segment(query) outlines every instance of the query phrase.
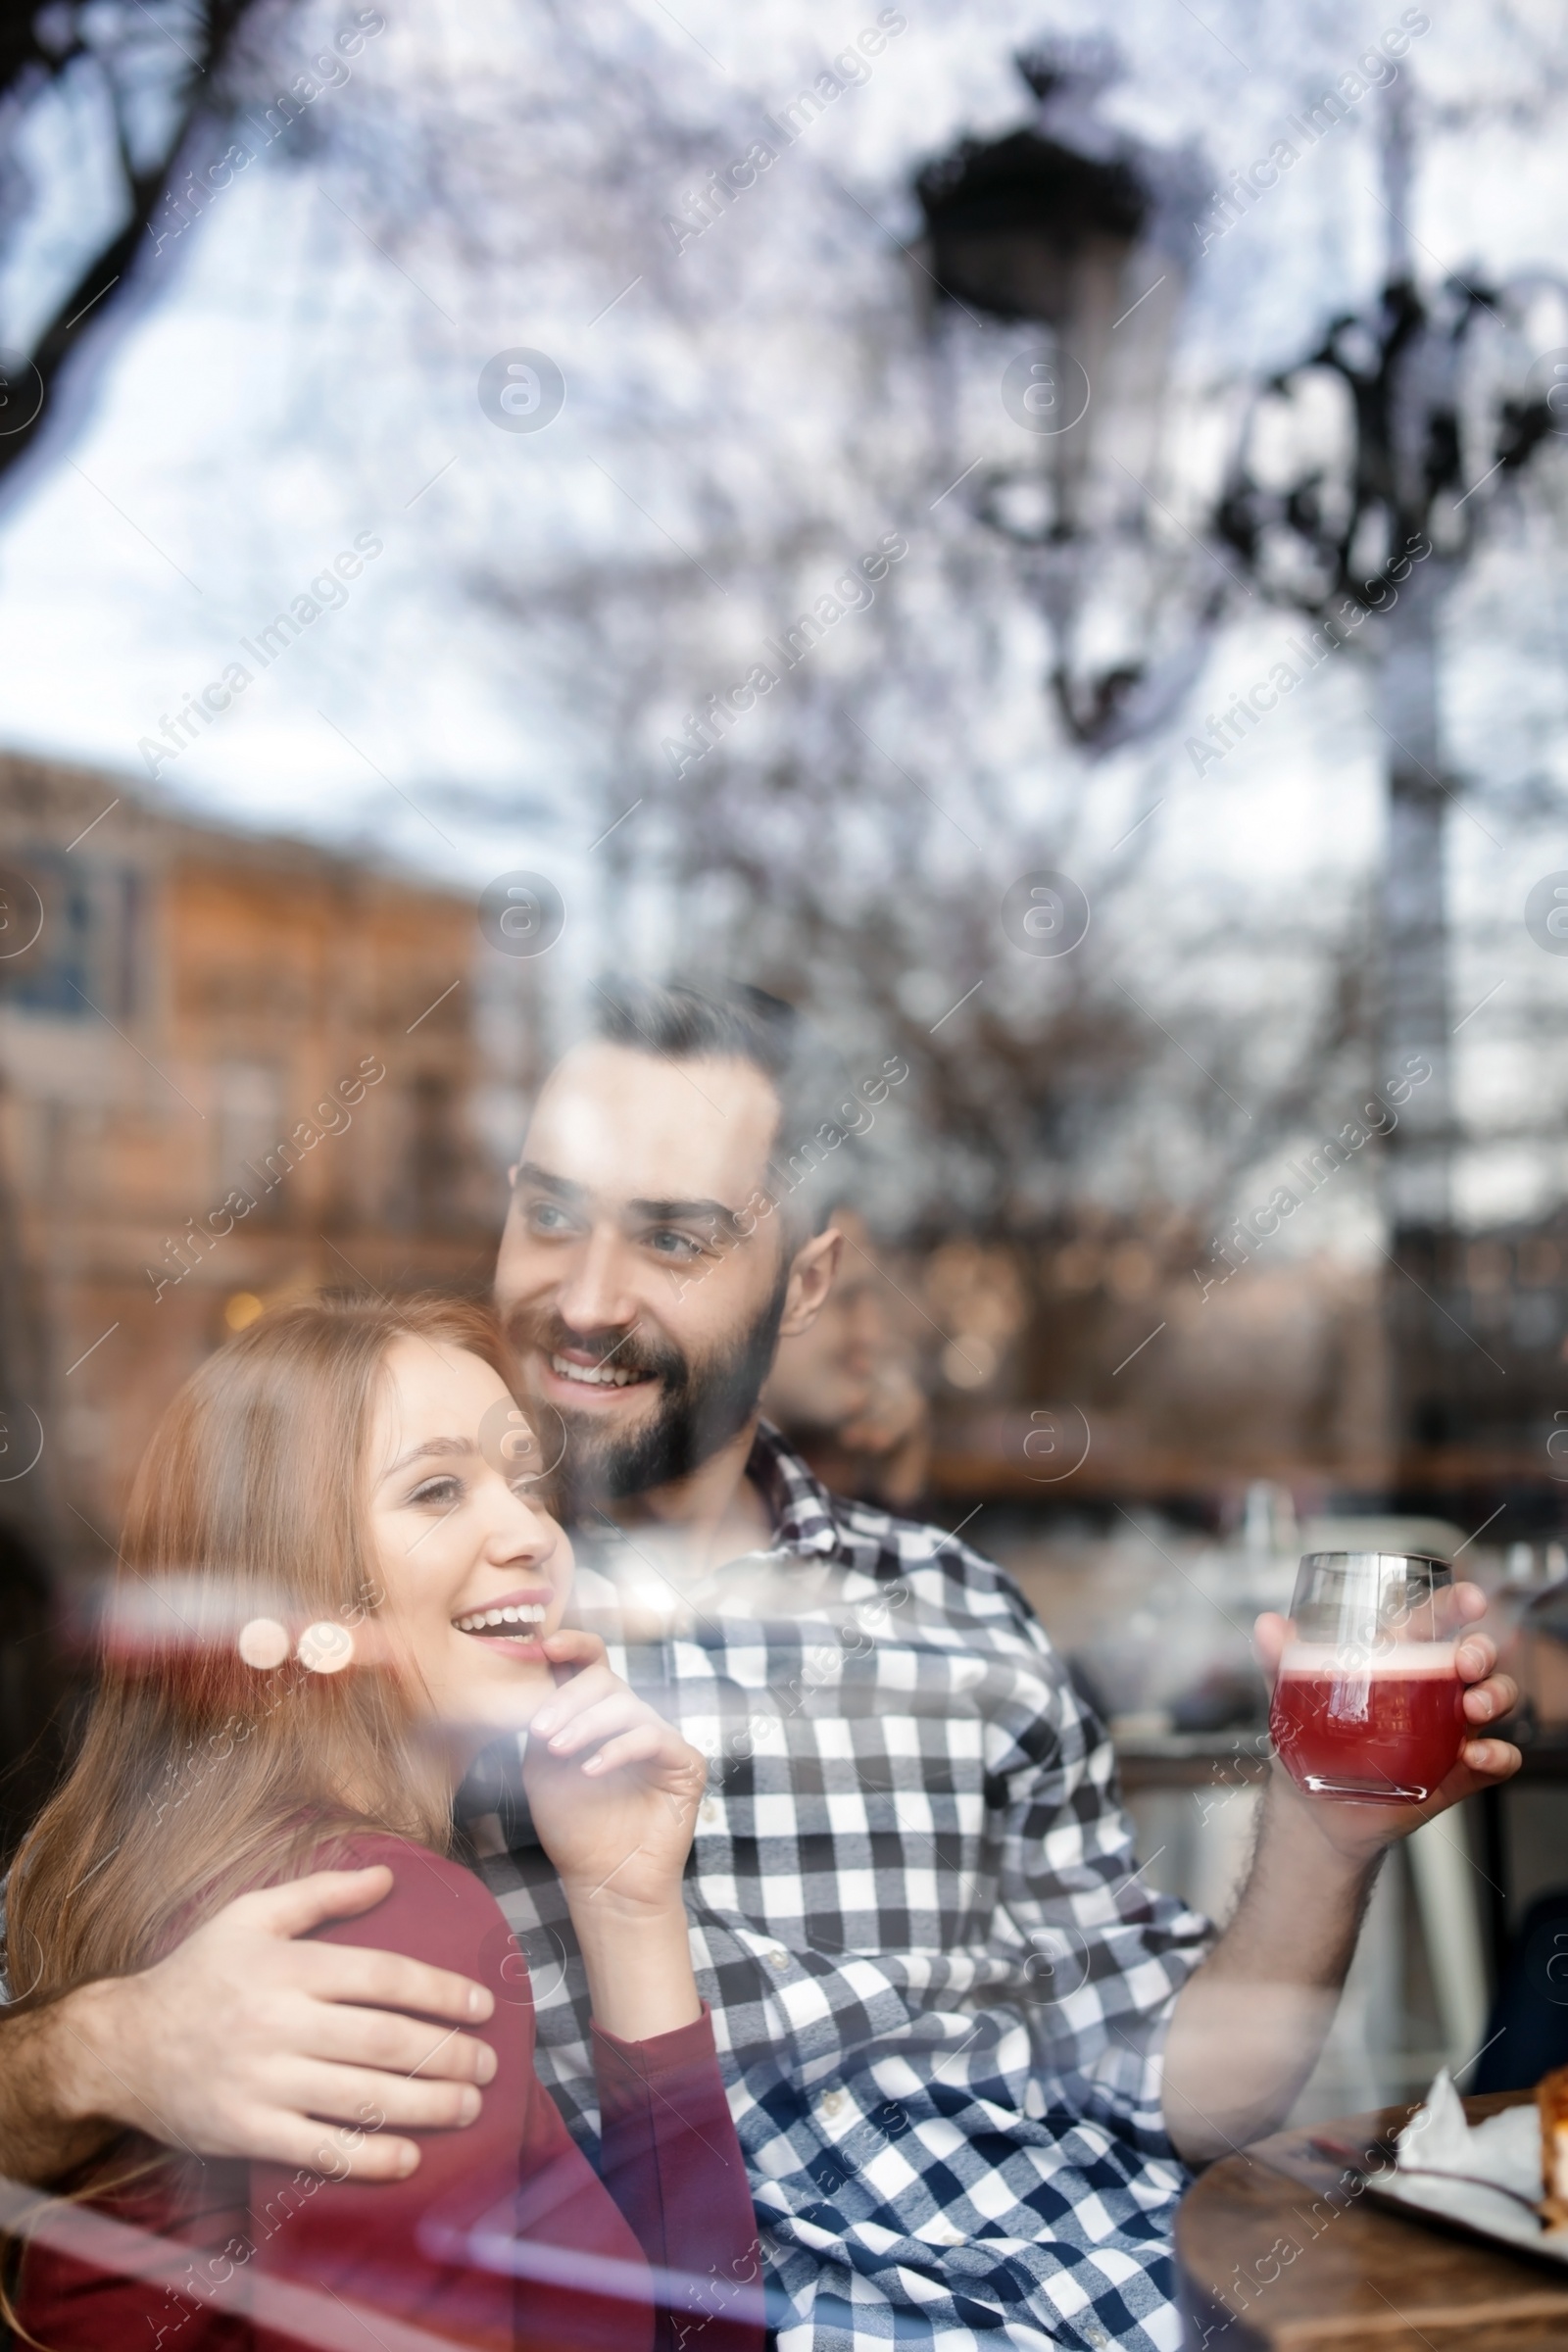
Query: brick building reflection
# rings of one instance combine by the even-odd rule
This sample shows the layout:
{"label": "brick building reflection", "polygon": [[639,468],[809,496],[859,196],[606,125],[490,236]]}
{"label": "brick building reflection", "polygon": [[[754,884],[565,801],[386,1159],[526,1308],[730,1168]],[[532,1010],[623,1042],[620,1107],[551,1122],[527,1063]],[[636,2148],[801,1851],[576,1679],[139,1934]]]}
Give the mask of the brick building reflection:
{"label": "brick building reflection", "polygon": [[[539,1020],[528,966],[479,970],[472,896],[280,837],[197,824],[144,800],[121,778],[14,757],[0,759],[0,857],[7,901],[0,940],[0,1765],[18,1754],[34,1727],[26,1661],[38,1653],[43,1578],[78,1579],[104,1564],[131,1471],[160,1408],[203,1353],[269,1303],[327,1284],[391,1291],[427,1283],[483,1288],[504,1203],[502,1147],[532,1074]],[[511,991],[501,1022],[482,1016],[497,988]],[[20,1472],[43,1436],[38,1468]]]}

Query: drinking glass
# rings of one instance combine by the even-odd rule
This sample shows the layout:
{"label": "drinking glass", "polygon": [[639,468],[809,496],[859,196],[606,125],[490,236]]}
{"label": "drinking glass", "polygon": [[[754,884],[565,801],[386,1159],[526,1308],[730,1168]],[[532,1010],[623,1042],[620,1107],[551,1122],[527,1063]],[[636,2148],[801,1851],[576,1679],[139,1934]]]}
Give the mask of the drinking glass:
{"label": "drinking glass", "polygon": [[1460,1635],[1449,1566],[1419,1555],[1347,1551],[1308,1554],[1299,1562],[1289,1631],[1272,1702],[1271,1729],[1277,1751],[1298,1785],[1310,1795],[1387,1804],[1421,1803],[1433,1794],[1457,1760],[1466,1732],[1455,1650]]}

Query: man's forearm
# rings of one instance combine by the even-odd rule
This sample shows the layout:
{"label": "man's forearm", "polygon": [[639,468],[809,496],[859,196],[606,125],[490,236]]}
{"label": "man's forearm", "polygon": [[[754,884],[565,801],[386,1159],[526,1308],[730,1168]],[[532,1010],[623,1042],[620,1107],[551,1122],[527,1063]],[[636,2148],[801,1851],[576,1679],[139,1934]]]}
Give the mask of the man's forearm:
{"label": "man's forearm", "polygon": [[12,2016],[0,2011],[0,2175],[43,2185],[70,2172],[92,2156],[116,2131],[113,2122],[92,2112],[91,2082],[97,2078],[90,2024],[96,2012],[95,1987],[86,1987],[41,2009]]}
{"label": "man's forearm", "polygon": [[1210,1955],[1178,1996],[1166,2046],[1163,2104],[1167,2132],[1178,2152],[1190,2163],[1209,2162],[1281,2124],[1316,2061],[1335,2012],[1376,1872],[1377,1858],[1347,1858],[1314,1825],[1303,1801],[1274,1778],[1265,1791],[1253,1863],[1235,1915]]}

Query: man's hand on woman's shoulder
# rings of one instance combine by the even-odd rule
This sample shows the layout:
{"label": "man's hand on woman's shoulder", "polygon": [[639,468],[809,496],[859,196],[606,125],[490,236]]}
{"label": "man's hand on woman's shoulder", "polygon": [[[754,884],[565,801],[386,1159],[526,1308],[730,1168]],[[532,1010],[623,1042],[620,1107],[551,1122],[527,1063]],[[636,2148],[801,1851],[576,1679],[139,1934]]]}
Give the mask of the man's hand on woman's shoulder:
{"label": "man's hand on woman's shoulder", "polygon": [[391,1872],[381,1868],[323,1873],[235,1898],[156,1965],[133,1975],[101,1980],[0,2028],[0,2040],[24,2060],[0,2097],[0,2172],[45,2179],[90,2154],[105,2125],[134,2128],[176,2149],[214,2157],[240,2156],[367,2180],[406,2178],[418,2164],[418,2147],[402,2130],[463,2127],[475,2119],[496,2059],[486,2044],[451,2028],[483,2023],[494,2009],[490,1992],[467,1979],[398,1954],[303,1938],[325,1921],[366,1913],[391,1889]]}

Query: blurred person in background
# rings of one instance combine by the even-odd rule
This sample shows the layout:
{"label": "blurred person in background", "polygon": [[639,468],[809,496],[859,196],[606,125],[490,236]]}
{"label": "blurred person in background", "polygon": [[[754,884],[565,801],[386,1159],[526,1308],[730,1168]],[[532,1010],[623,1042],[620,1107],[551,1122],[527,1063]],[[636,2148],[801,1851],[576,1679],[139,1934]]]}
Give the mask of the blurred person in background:
{"label": "blurred person in background", "polygon": [[[654,2311],[654,2275],[688,2275],[706,2343],[750,2352],[761,2331],[711,2306],[710,2277],[760,2278],[747,2180],[691,1966],[679,1886],[705,1768],[677,1732],[610,1673],[595,1636],[561,1630],[574,1566],[567,1537],[489,1437],[516,1409],[500,1327],[479,1306],[413,1300],[392,1305],[301,1305],[267,1316],[209,1359],[176,1397],[152,1440],[131,1497],[103,1670],[78,1762],[19,1851],[9,1886],[8,1970],[23,2015],[83,1980],[152,1967],[224,1906],[274,1917],[301,1872],[339,1871],[356,1914],[316,1934],[319,1986],[376,1995],[367,1946],[410,1964],[387,1993],[423,2009],[465,1978],[483,1988],[467,2001],[489,2089],[472,2130],[427,2130],[413,2176],[368,2183],[172,2152],[158,2117],[94,2155],[68,2185],[93,2209],[192,2250],[181,2294],[48,2242],[23,2246],[17,2316],[26,2338],[66,2352],[176,2338],[185,2351],[297,2340],[264,2283],[285,2279],[500,2352],[669,2345],[674,2317]],[[451,1798],[467,1762],[501,1731],[532,1726],[525,1783],[535,1830],[558,1867],[591,1982],[605,2186],[570,2139],[535,2073],[528,1973],[492,1896],[455,1851]],[[256,2332],[205,2298],[239,2276]]]}
{"label": "blurred person in background", "polygon": [[[1547,2074],[1568,2063],[1568,1886],[1559,1882],[1534,1894],[1512,1930],[1499,1971],[1486,2035],[1468,2086],[1478,2094],[1530,2089]],[[1494,1599],[1504,1630],[1513,1615],[1512,1634],[1504,1631],[1500,1650],[1523,1690],[1520,1712],[1536,1739],[1555,1745],[1568,1737],[1568,1587],[1560,1545],[1546,1546],[1547,1587],[1532,1591],[1535,1575],[1533,1546],[1523,1544],[1522,1581],[1515,1584],[1512,1560],[1508,1585]]]}
{"label": "blurred person in background", "polygon": [[834,1281],[813,1325],[781,1341],[761,1396],[761,1410],[829,1490],[906,1511],[924,1494],[930,1454],[930,1408],[918,1377],[918,1356],[889,1310],[888,1285],[870,1230],[856,1209],[840,1201],[827,1210],[827,1223],[842,1235],[843,1247]]}
{"label": "blurred person in background", "polygon": [[[843,1237],[821,1218],[819,1169],[870,1123],[908,1068],[893,1057],[848,1090],[789,1007],[756,991],[624,983],[599,990],[595,1029],[546,1078],[523,1140],[494,1283],[532,1418],[560,1417],[582,1614],[636,1604],[627,1678],[710,1758],[684,1893],[691,1937],[780,2307],[780,2352],[839,2352],[900,2341],[1176,2351],[1172,2219],[1189,2172],[1283,2122],[1323,2045],[1383,1852],[1425,1819],[1517,1770],[1518,1751],[1487,1734],[1516,1695],[1483,1636],[1457,1647],[1468,1735],[1459,1762],[1429,1805],[1371,1809],[1305,1799],[1281,1768],[1266,1788],[1252,1867],[1224,1934],[1142,1880],[1109,1740],[1010,1578],[957,1536],[832,1495],[760,1414],[777,1347],[809,1331],[829,1296]],[[462,2121],[462,2086],[478,2079],[470,2035],[427,2035],[416,2091],[365,2029],[364,1989],[333,1995],[288,1936],[346,1908],[340,1879],[296,1886],[292,1911],[259,1927],[222,1913],[156,1969],[0,2027],[0,2170],[43,2179],[113,2118],[155,2116],[202,2150],[321,2163],[322,2118],[351,2124],[367,2099],[388,2119],[380,2132],[324,2135],[360,2179],[418,2161],[410,2124]],[[562,1960],[538,1995],[536,2065],[577,2139],[595,2141],[592,1985],[543,1827],[503,1788],[483,1871],[518,1937]],[[1258,1644],[1272,1673],[1287,1629],[1260,1618]],[[1484,1612],[1479,1592],[1457,1587],[1460,1622]],[[383,2008],[431,2010],[431,2002],[385,1989]]]}

